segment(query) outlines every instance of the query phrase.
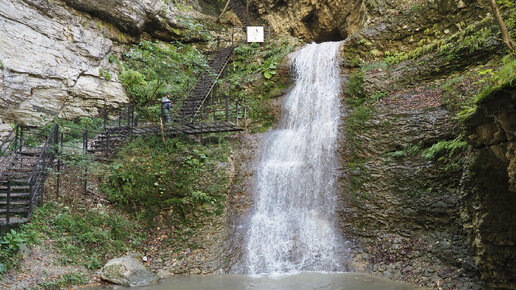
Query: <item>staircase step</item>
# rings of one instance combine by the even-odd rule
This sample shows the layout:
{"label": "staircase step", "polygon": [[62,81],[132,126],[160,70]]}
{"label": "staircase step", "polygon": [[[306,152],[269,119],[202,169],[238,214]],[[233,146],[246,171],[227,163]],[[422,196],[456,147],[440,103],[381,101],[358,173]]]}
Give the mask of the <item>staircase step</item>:
{"label": "staircase step", "polygon": [[[29,219],[28,218],[20,217],[11,217],[9,221],[9,224],[20,224],[28,222]],[[6,223],[6,218],[0,218],[0,225],[5,225]]]}
{"label": "staircase step", "polygon": [[[11,185],[10,187],[11,191],[17,191],[30,189],[30,186],[28,185]],[[5,185],[0,185],[0,193],[2,192],[6,192],[7,190],[7,186]]]}
{"label": "staircase step", "polygon": [[[10,209],[10,213],[27,213],[30,209],[30,207],[28,206],[24,207],[22,207],[12,208]],[[0,208],[0,214],[3,214],[7,213],[7,209],[5,208]]]}
{"label": "staircase step", "polygon": [[[30,200],[21,200],[15,199],[10,201],[11,209],[19,208],[19,206],[27,206],[30,204]],[[7,201],[5,200],[0,199],[0,206],[4,206],[4,209],[7,204]]]}
{"label": "staircase step", "polygon": [[25,156],[39,156],[41,154],[41,150],[26,150],[28,151],[24,151],[17,153]]}
{"label": "staircase step", "polygon": [[[11,198],[28,198],[32,195],[30,193],[26,192],[14,192],[16,193],[11,193]],[[7,198],[7,194],[5,193],[0,192],[0,198]]]}

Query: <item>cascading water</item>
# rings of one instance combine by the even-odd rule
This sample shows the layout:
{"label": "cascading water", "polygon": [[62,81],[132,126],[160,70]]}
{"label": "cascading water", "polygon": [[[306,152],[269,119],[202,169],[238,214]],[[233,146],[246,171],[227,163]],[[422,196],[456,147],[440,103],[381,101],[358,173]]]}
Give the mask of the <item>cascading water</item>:
{"label": "cascading water", "polygon": [[303,271],[345,271],[345,246],[336,228],[335,221],[335,213],[337,201],[335,186],[336,166],[336,145],[340,111],[340,72],[337,63],[339,42],[330,42],[319,44],[310,44],[295,54],[293,65],[296,76],[296,84],[284,101],[281,121],[278,129],[270,133],[266,140],[261,153],[257,175],[257,189],[258,193],[255,211],[251,217],[247,240],[247,272],[252,274],[263,273]]}

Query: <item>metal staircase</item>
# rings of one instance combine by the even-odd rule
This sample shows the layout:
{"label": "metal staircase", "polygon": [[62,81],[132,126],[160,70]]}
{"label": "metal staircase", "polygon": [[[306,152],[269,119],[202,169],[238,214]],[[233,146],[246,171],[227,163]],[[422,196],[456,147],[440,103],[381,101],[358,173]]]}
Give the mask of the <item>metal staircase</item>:
{"label": "metal staircase", "polygon": [[247,7],[247,3],[246,3],[242,0],[230,0],[229,5],[231,9],[236,14],[243,26],[252,26],[252,24],[249,17],[248,18]]}
{"label": "metal staircase", "polygon": [[8,225],[23,223],[27,221],[32,215],[34,205],[43,197],[43,186],[48,175],[48,168],[53,165],[55,158],[55,146],[58,140],[58,128],[56,124],[51,130],[43,144],[35,147],[27,147],[24,143],[24,128],[20,126],[16,127],[8,138],[4,141],[0,147],[0,151],[2,158],[0,162],[0,227]]}
{"label": "metal staircase", "polygon": [[195,118],[202,106],[210,95],[216,84],[216,82],[220,77],[229,61],[234,49],[233,45],[220,49],[208,63],[209,69],[202,74],[194,88],[191,92],[188,97],[183,103],[175,119],[179,124],[188,123],[194,123]]}

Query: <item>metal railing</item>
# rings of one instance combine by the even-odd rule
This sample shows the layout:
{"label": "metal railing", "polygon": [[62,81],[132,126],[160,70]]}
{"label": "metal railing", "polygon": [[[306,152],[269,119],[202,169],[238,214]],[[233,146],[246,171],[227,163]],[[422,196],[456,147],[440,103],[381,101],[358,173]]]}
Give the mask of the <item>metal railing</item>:
{"label": "metal railing", "polygon": [[41,151],[30,175],[27,181],[30,188],[30,201],[28,215],[29,219],[32,215],[34,205],[38,199],[43,199],[43,186],[48,175],[48,168],[53,165],[56,154],[56,149],[58,145],[59,141],[59,126],[55,124],[48,135],[46,140],[42,147],[41,146]]}
{"label": "metal railing", "polygon": [[249,108],[238,101],[226,95],[226,96],[215,98],[212,96],[205,102],[199,111],[199,114],[195,115],[194,123],[226,122],[232,123],[237,126],[242,126],[245,128],[247,124],[247,115]]}

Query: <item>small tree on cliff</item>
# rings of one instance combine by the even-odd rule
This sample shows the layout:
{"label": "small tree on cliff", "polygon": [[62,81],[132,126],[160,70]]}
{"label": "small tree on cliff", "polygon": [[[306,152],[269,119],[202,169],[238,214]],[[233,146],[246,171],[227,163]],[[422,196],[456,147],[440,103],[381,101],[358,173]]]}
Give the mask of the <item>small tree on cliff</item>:
{"label": "small tree on cliff", "polygon": [[503,41],[507,47],[512,53],[516,53],[516,46],[512,40],[509,32],[502,18],[500,10],[496,2],[496,0],[488,0],[491,7],[493,11],[495,18],[500,29],[502,34]]}

